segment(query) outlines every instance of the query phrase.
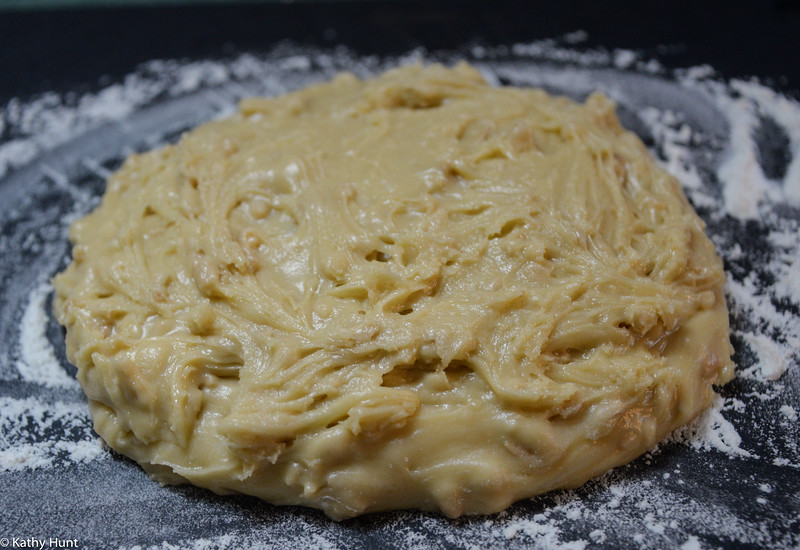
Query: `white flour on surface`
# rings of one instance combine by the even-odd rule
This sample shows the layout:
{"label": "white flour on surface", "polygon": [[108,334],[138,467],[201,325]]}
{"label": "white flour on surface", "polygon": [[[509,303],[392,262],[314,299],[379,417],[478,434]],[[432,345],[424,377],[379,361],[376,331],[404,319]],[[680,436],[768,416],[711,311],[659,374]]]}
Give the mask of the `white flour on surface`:
{"label": "white flour on surface", "polygon": [[[768,517],[739,516],[738,509],[693,497],[706,491],[688,469],[673,466],[675,454],[689,455],[724,481],[759,490],[759,500],[745,504],[769,510],[773,487],[755,474],[742,478],[730,477],[724,465],[750,461],[800,469],[798,438],[800,326],[800,213],[783,217],[776,210],[800,207],[800,104],[753,80],[721,81],[709,66],[680,70],[671,77],[661,64],[628,50],[589,50],[573,47],[587,38],[578,31],[560,39],[497,48],[473,47],[469,54],[493,83],[505,78],[515,84],[545,84],[581,94],[605,73],[604,91],[630,110],[652,138],[654,152],[662,164],[682,182],[689,198],[709,223],[709,232],[728,268],[728,298],[731,310],[740,388],[722,392],[708,410],[632,465],[616,469],[580,489],[546,495],[492,517],[452,521],[427,514],[399,513],[369,529],[399,547],[423,549],[448,544],[462,549],[491,547],[583,549],[618,542],[645,548],[672,546],[690,550],[704,547],[703,535],[748,545],[779,545],[788,541],[769,531]],[[77,98],[52,92],[27,101],[13,100],[0,110],[0,131],[15,136],[0,145],[0,178],[109,121],[130,132],[130,117],[160,97],[178,98],[209,89],[218,114],[230,112],[237,97],[253,93],[278,94],[326,78],[342,68],[366,76],[394,64],[428,60],[428,52],[418,50],[393,60],[354,56],[345,51],[302,51],[284,48],[266,56],[244,55],[226,61],[153,61],[115,85]],[[69,471],[114,462],[93,433],[85,401],[75,397],[77,384],[64,368],[47,335],[49,285],[31,281],[20,301],[14,370],[19,379],[42,392],[23,397],[0,392],[0,475]],[[244,523],[235,507],[229,507],[222,525],[212,536],[160,535],[144,544],[118,543],[128,548],[343,548],[363,531],[284,509],[271,509],[281,521]],[[637,103],[631,91],[614,80],[614,74],[658,79],[711,105],[727,127],[726,137],[710,136],[676,105]],[[777,134],[778,154],[786,157],[785,167],[765,170],[759,132],[765,121]],[[92,202],[82,198],[87,192],[57,170],[48,178],[80,199],[71,216],[86,212]],[[756,223],[762,251],[742,241],[747,223]],[[106,173],[101,161],[83,159],[94,175]],[[703,143],[713,152],[713,160],[697,157]],[[759,436],[747,436],[741,428],[755,422]],[[160,144],[165,136],[156,135],[147,143]],[[462,54],[447,54],[445,61],[456,60]]]}
{"label": "white flour on surface", "polygon": [[21,399],[0,397],[0,436],[2,440],[0,451],[0,472],[27,469],[49,468],[63,462],[81,463],[95,459],[104,453],[103,446],[93,431],[85,402],[76,402],[68,403],[59,401],[47,403],[33,397]]}
{"label": "white flour on surface", "polygon": [[46,301],[52,289],[49,284],[41,284],[32,290],[20,324],[20,357],[17,363],[17,369],[25,381],[50,387],[78,388],[78,384],[75,379],[69,376],[56,358],[52,346],[45,336],[45,330],[49,314],[45,308],[49,306]]}
{"label": "white flour on surface", "polygon": [[780,412],[785,416],[787,420],[794,422],[798,419],[798,415],[795,409],[788,405],[782,405],[780,408]]}

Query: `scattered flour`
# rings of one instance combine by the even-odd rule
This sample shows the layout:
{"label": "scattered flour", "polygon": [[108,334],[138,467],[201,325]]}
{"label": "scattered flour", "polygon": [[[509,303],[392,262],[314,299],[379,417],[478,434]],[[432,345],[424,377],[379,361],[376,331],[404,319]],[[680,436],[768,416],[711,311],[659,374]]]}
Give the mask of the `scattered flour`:
{"label": "scattered flour", "polygon": [[796,207],[800,207],[800,110],[796,102],[755,81],[733,80],[730,85],[732,89],[740,94],[743,101],[748,101],[760,115],[769,117],[774,121],[779,123],[789,140],[791,159],[786,169],[784,177],[778,180],[772,180],[782,188],[783,196],[778,195],[778,200],[785,198],[788,203]]}
{"label": "scattered flour", "polygon": [[695,192],[702,189],[702,180],[692,159],[692,150],[691,146],[693,135],[692,129],[680,114],[668,109],[663,110],[648,106],[638,112],[641,119],[647,124],[654,136],[656,142],[660,144],[666,163],[665,168],[680,180],[683,186],[689,188]]}
{"label": "scattered flour", "polygon": [[502,534],[508,539],[512,539],[523,533],[528,538],[536,540],[538,547],[566,550],[584,550],[587,546],[587,542],[583,540],[579,540],[567,542],[562,542],[561,539],[562,534],[560,529],[551,522],[546,521],[546,516],[539,514],[530,519],[522,519],[516,520],[502,529]]}
{"label": "scattered flour", "polygon": [[791,352],[764,334],[758,333],[742,333],[742,337],[756,354],[756,364],[747,371],[747,376],[752,376],[754,372],[753,369],[757,368],[761,378],[772,381],[778,380],[785,373],[789,366],[791,359]]}
{"label": "scattered flour", "polygon": [[696,536],[690,536],[689,539],[680,546],[680,550],[701,550],[702,546]]}
{"label": "scattered flour", "polygon": [[33,397],[17,399],[0,396],[0,472],[8,471],[50,468],[65,462],[78,463],[89,462],[107,453],[93,431],[85,401],[78,401],[70,403],[58,401],[48,403]]}
{"label": "scattered flour", "polygon": [[723,193],[725,208],[728,213],[741,219],[757,219],[760,213],[759,205],[770,193],[771,188],[757,158],[757,152],[753,144],[753,133],[758,121],[754,104],[743,98],[735,99],[726,94],[716,94],[714,96],[722,110],[729,114],[728,118],[731,123],[729,147],[725,154],[725,158],[718,168],[717,175],[721,181],[725,182]]}
{"label": "scattered flour", "polygon": [[677,430],[671,435],[670,440],[676,442],[685,443],[698,450],[715,450],[733,456],[752,458],[759,457],[741,447],[742,440],[732,423],[725,418],[722,413],[728,406],[731,400],[726,400],[719,396],[715,396],[712,405],[697,417],[692,423]]}
{"label": "scattered flour", "polygon": [[798,419],[798,415],[795,409],[789,405],[782,405],[779,410],[789,421],[795,421]]}
{"label": "scattered flour", "polygon": [[28,304],[23,314],[20,326],[20,357],[17,363],[17,368],[20,374],[25,381],[50,387],[78,388],[77,382],[67,374],[56,358],[52,347],[45,334],[49,313],[45,310],[47,299],[52,289],[49,284],[41,284],[31,291]]}
{"label": "scattered flour", "polygon": [[[473,46],[469,53],[494,83],[503,75],[516,84],[548,84],[561,89],[583,90],[596,84],[595,68],[668,80],[664,83],[695,95],[717,109],[727,127],[726,140],[718,144],[674,105],[638,103],[634,113],[652,136],[662,164],[681,180],[691,201],[707,216],[710,233],[730,269],[727,288],[739,366],[738,375],[748,392],[715,398],[711,407],[636,464],[615,470],[575,491],[564,491],[534,499],[533,508],[513,509],[488,519],[468,519],[454,525],[439,517],[402,514],[382,526],[380,531],[406,548],[429,548],[444,543],[461,548],[497,547],[578,549],[621,543],[649,548],[680,546],[681,550],[700,550],[704,535],[748,545],[768,546],[789,540],[770,532],[769,524],[740,517],[735,509],[687,497],[683,490],[697,481],[679,468],[650,475],[640,473],[670,445],[685,445],[701,459],[763,460],[779,467],[800,468],[796,404],[800,340],[800,212],[778,215],[775,207],[800,208],[800,104],[755,81],[720,81],[709,66],[693,67],[670,75],[661,64],[631,51],[573,48],[588,38],[580,30],[563,38],[496,48]],[[364,75],[394,64],[424,61],[429,53],[419,49],[397,59],[357,57],[345,51],[301,51],[289,48],[265,56],[243,55],[226,61],[151,61],[119,83],[77,98],[51,93],[27,101],[13,100],[0,110],[0,131],[13,129],[14,140],[0,143],[0,179],[75,137],[111,120],[126,125],[126,118],[159,97],[178,97],[218,86],[232,93],[220,93],[220,113],[231,109],[235,97],[253,92],[278,94],[346,69]],[[27,472],[91,466],[110,456],[93,433],[85,402],[53,399],[52,392],[77,389],[77,383],[64,370],[46,336],[50,286],[32,281],[20,323],[16,369],[23,380],[43,390],[23,399],[0,394],[0,474],[23,475]],[[286,548],[286,541],[272,544],[265,525],[256,523],[248,532],[229,531],[210,537],[160,540],[129,548]],[[339,524],[311,524],[304,514],[289,515],[286,526],[293,534],[291,547],[332,549],[346,546]],[[783,173],[767,175],[760,161],[757,127],[766,116],[787,136],[789,157]],[[755,250],[728,227],[755,222],[769,251]],[[768,433],[760,447],[739,433],[744,418]],[[85,192],[55,169],[49,178],[82,199]],[[605,90],[625,106],[626,92],[610,79]],[[773,483],[738,479],[771,498]],[[96,174],[105,170],[100,163],[88,158],[83,164]],[[710,146],[712,161],[698,157],[698,144]],[[522,68],[503,64],[509,58],[523,61]],[[787,433],[769,431],[786,425]],[[773,416],[755,416],[768,409]]]}

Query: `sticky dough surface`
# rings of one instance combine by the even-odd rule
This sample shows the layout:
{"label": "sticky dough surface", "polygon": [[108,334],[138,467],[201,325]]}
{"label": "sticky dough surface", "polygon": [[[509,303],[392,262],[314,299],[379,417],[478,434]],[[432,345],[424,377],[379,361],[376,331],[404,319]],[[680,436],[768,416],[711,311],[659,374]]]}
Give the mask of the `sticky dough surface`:
{"label": "sticky dough surface", "polygon": [[138,461],[153,477],[167,483],[189,482],[221,493],[242,492],[276,503],[315,506],[337,519],[377,510],[408,508],[438,510],[450,516],[500,511],[516,500],[556,488],[571,487],[637,456],[711,403],[713,386],[732,378],[722,263],[675,179],[657,167],[639,139],[619,126],[611,101],[593,94],[582,105],[535,90],[490,87],[466,64],[451,69],[437,66],[397,69],[369,82],[344,74],[329,82],[277,98],[244,100],[237,115],[187,132],[176,145],[132,157],[110,179],[100,207],[72,226],[73,264],[55,279],[55,314],[67,328],[67,351],[87,395],[96,430],[112,448]]}

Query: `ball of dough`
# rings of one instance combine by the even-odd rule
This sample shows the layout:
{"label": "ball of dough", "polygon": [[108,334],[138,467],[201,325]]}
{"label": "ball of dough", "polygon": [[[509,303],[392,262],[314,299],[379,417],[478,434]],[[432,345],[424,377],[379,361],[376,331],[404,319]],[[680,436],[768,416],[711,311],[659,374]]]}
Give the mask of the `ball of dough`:
{"label": "ball of dough", "polygon": [[274,503],[313,506],[338,519],[381,510],[411,508],[440,511],[449,516],[494,513],[523,498],[558,488],[573,487],[644,452],[711,403],[714,385],[730,380],[732,369],[722,264],[676,180],[659,168],[636,136],[620,127],[611,101],[596,93],[580,104],[536,90],[489,86],[472,67],[403,67],[364,82],[349,74],[281,97],[243,100],[236,115],[187,132],[176,145],[131,157],[109,181],[100,206],[72,226],[73,263],[54,279],[56,317],[67,329],[67,351],[87,395],[96,430],[110,447],[136,460],[154,478],[167,483],[191,483],[221,493],[247,493]]}

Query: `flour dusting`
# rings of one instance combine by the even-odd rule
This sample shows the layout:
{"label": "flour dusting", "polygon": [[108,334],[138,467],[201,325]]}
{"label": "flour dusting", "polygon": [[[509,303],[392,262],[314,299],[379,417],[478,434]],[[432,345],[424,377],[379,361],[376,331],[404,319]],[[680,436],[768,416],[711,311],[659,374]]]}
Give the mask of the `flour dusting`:
{"label": "flour dusting", "polygon": [[101,456],[104,452],[102,444],[93,432],[87,408],[84,402],[65,403],[60,401],[46,403],[34,398],[17,399],[0,397],[0,432],[3,444],[0,450],[0,472],[12,470],[31,470],[54,467],[64,463],[80,463],[93,460]]}
{"label": "flour dusting", "polygon": [[787,420],[794,422],[798,419],[798,414],[796,410],[792,406],[788,405],[782,405],[780,408],[780,412],[785,416]]}
{"label": "flour dusting", "polygon": [[17,363],[17,369],[24,380],[34,383],[52,387],[78,388],[77,382],[67,374],[56,358],[51,345],[45,336],[45,329],[49,314],[46,310],[46,301],[52,289],[49,284],[43,284],[34,288],[30,293],[29,300],[20,324],[20,357]]}
{"label": "flour dusting", "polygon": [[692,423],[675,431],[668,440],[687,444],[697,450],[715,450],[733,456],[752,458],[759,458],[741,447],[742,439],[731,422],[726,419],[722,412],[723,410],[736,408],[735,400],[726,400],[716,395],[711,406],[698,416]]}

